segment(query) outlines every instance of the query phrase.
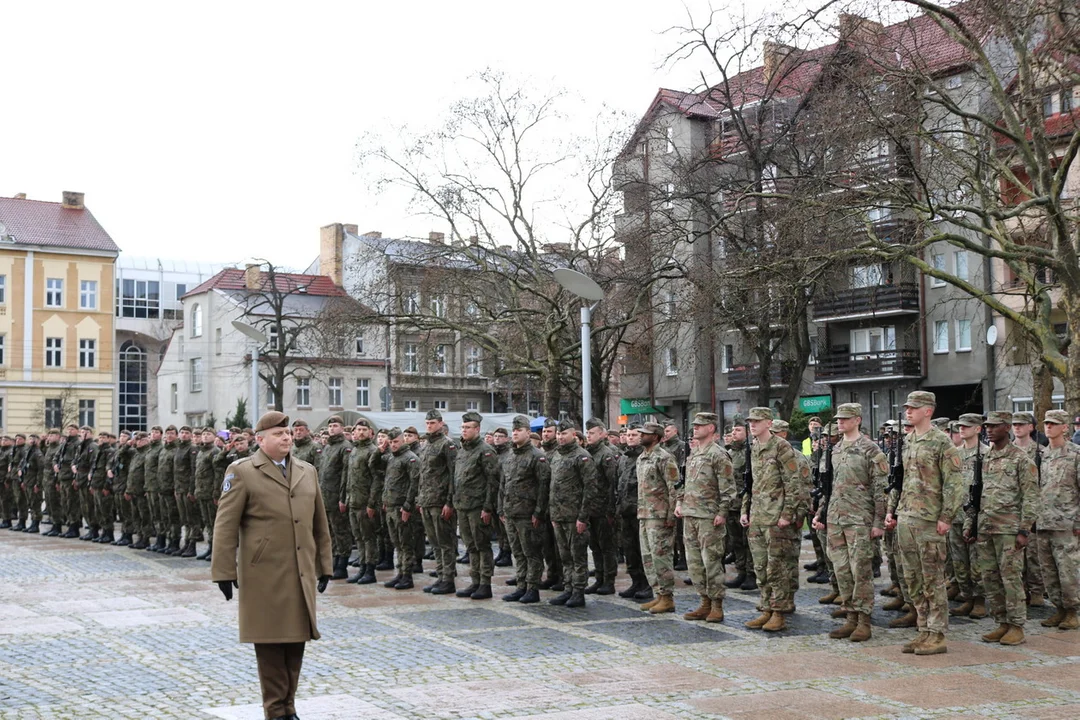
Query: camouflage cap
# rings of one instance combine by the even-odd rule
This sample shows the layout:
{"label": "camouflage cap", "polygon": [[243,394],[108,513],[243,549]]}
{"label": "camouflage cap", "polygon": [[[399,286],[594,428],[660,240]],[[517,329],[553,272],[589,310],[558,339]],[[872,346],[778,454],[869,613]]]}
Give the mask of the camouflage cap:
{"label": "camouflage cap", "polygon": [[1034,424],[1034,414],[1026,411],[1013,413],[1012,420],[1012,425],[1030,424]]}
{"label": "camouflage cap", "polygon": [[645,422],[641,428],[641,432],[644,434],[649,434],[657,436],[663,435],[664,431],[663,427],[661,424],[654,422]]}
{"label": "camouflage cap", "polygon": [[990,425],[1007,424],[1007,425],[1012,424],[1013,414],[1007,411],[991,411],[988,413],[984,424]]}
{"label": "camouflage cap", "polygon": [[1048,423],[1053,424],[1060,424],[1064,425],[1069,423],[1069,415],[1063,410],[1054,409],[1047,411],[1044,417],[1044,424]]}
{"label": "camouflage cap", "polygon": [[774,419],[771,424],[771,428],[770,429],[772,433],[788,432],[790,429],[789,423],[780,419]]}
{"label": "camouflage cap", "polygon": [[821,424],[821,420],[820,417],[816,416],[812,416],[808,419],[807,424],[817,422],[815,423]]}
{"label": "camouflage cap", "polygon": [[522,429],[529,430],[531,426],[530,419],[524,415],[516,415],[512,421],[512,429]]}
{"label": "camouflage cap", "polygon": [[770,421],[774,419],[774,415],[772,409],[767,407],[754,407],[749,410],[748,416],[750,420],[768,420]]}
{"label": "camouflage cap", "polygon": [[704,425],[711,424],[715,426],[718,424],[718,418],[716,414],[707,412],[696,413],[692,422],[693,425]]}
{"label": "camouflage cap", "polygon": [[443,418],[439,410],[434,409],[427,411],[425,418],[427,420],[431,420],[442,421]]}
{"label": "camouflage cap", "polygon": [[743,425],[746,421],[744,416],[740,413],[733,414],[732,423],[734,425]]}
{"label": "camouflage cap", "polygon": [[471,422],[479,424],[481,423],[483,419],[481,415],[477,412],[473,411],[469,411],[464,413],[462,417],[462,423]]}
{"label": "camouflage cap", "polygon": [[255,427],[255,432],[262,432],[277,427],[289,427],[289,417],[283,413],[276,411],[270,411],[261,416]]}
{"label": "camouflage cap", "polygon": [[598,428],[606,431],[606,427],[603,421],[599,419],[594,417],[587,420],[585,424],[586,429],[594,429]]}
{"label": "camouflage cap", "polygon": [[633,430],[640,431],[643,427],[641,423],[637,422],[633,422],[626,426],[626,431],[631,431]]}
{"label": "camouflage cap", "polygon": [[673,419],[669,418],[664,420],[662,424],[665,428],[668,427],[677,427],[676,423]]}
{"label": "camouflage cap", "polygon": [[903,427],[913,427],[914,423],[905,417],[902,423]]}
{"label": "camouflage cap", "polygon": [[947,427],[951,420],[950,418],[944,416],[931,419],[931,423],[933,427],[943,428]]}
{"label": "camouflage cap", "polygon": [[388,438],[393,439],[400,437],[403,433],[401,429],[395,426],[383,431],[387,436]]}
{"label": "camouflage cap", "polygon": [[830,436],[836,436],[840,435],[840,432],[838,426],[835,422],[830,422],[830,424],[826,427],[824,431]]}
{"label": "camouflage cap", "polygon": [[948,424],[947,429],[948,433],[960,433],[961,424],[957,421],[953,421]]}
{"label": "camouflage cap", "polygon": [[977,427],[983,425],[983,419],[982,415],[975,413],[965,413],[960,416],[957,422],[959,426],[970,427]]}
{"label": "camouflage cap", "polygon": [[920,408],[925,407],[937,407],[936,396],[933,392],[925,391],[912,391],[907,397],[904,407]]}
{"label": "camouflage cap", "polygon": [[843,403],[838,406],[834,417],[841,419],[848,419],[856,417],[862,417],[862,406],[858,403]]}
{"label": "camouflage cap", "polygon": [[896,428],[898,425],[898,421],[891,419],[884,422],[882,426],[886,428]]}
{"label": "camouflage cap", "polygon": [[574,422],[568,418],[559,421],[556,427],[559,432],[572,431],[576,430],[576,426]]}

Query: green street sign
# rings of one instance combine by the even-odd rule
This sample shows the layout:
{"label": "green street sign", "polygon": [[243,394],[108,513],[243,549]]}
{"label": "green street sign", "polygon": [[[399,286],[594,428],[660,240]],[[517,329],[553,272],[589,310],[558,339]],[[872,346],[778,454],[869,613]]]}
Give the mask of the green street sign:
{"label": "green street sign", "polygon": [[831,395],[819,395],[815,396],[808,396],[799,398],[799,408],[805,413],[809,414],[821,412],[832,408],[832,399]]}
{"label": "green street sign", "polygon": [[621,399],[620,404],[621,415],[648,414],[654,414],[662,411],[665,408],[656,408],[651,405],[649,398],[638,398],[634,399]]}

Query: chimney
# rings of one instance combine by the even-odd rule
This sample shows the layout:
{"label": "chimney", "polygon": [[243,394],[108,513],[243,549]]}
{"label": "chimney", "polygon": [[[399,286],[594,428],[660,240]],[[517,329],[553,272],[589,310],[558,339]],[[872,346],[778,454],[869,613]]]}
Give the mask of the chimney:
{"label": "chimney", "polygon": [[336,285],[341,285],[343,281],[344,234],[345,228],[341,223],[335,223],[320,228],[319,274],[329,277]]}
{"label": "chimney", "polygon": [[381,239],[382,235],[381,231],[374,230],[376,231],[368,231],[363,234],[364,238],[365,237],[376,239]]}
{"label": "chimney", "polygon": [[67,191],[63,191],[62,196],[62,207],[66,209],[84,209],[84,193],[80,192]]}
{"label": "chimney", "polygon": [[27,196],[26,197],[26,193],[20,192],[20,193],[15,194],[14,199],[25,200]]}
{"label": "chimney", "polygon": [[259,264],[247,264],[245,267],[245,287],[249,290],[256,290],[260,289],[260,280],[261,272]]}
{"label": "chimney", "polygon": [[763,44],[763,73],[765,82],[771,82],[779,70],[784,62],[797,48],[773,41],[766,40]]}
{"label": "chimney", "polygon": [[354,235],[358,235],[358,226],[355,224],[343,224],[343,228],[344,232]]}
{"label": "chimney", "polygon": [[871,44],[878,35],[884,31],[883,25],[855,14],[841,13],[839,17],[839,33],[841,42],[856,42],[866,45]]}
{"label": "chimney", "polygon": [[429,234],[429,243],[437,245],[445,245],[445,237],[444,233],[432,231]]}

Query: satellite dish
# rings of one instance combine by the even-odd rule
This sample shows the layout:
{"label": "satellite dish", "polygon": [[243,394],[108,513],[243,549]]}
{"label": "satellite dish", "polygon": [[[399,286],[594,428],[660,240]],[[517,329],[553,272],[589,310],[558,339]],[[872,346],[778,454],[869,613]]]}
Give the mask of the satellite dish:
{"label": "satellite dish", "polygon": [[572,293],[586,300],[597,301],[604,300],[604,291],[595,281],[582,273],[571,269],[562,268],[554,271],[555,280],[563,287]]}
{"label": "satellite dish", "polygon": [[997,329],[995,325],[992,325],[987,328],[986,335],[986,341],[988,345],[992,347],[995,345],[998,338],[998,333]]}
{"label": "satellite dish", "polygon": [[260,344],[264,344],[268,342],[268,338],[263,332],[248,324],[235,319],[232,323],[232,327],[247,337]]}

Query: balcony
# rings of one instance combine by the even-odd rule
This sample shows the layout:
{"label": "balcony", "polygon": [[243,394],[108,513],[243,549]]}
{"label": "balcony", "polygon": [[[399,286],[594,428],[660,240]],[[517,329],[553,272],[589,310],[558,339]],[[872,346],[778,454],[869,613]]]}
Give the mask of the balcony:
{"label": "balcony", "polygon": [[[731,368],[727,371],[727,389],[732,390],[750,390],[757,389],[760,385],[760,363],[739,365]],[[785,387],[790,383],[793,375],[792,366],[788,363],[781,362],[772,364],[769,374],[770,387]]]}
{"label": "balcony", "polygon": [[922,378],[920,354],[918,350],[895,350],[883,352],[853,354],[846,351],[832,353],[819,359],[815,367],[815,382],[833,384],[870,380]]}
{"label": "balcony", "polygon": [[612,182],[614,190],[623,190],[628,186],[634,184],[644,182],[644,163],[645,159],[644,155],[637,154],[622,158],[616,161],[613,171]]}
{"label": "balcony", "polygon": [[918,286],[914,283],[899,284],[864,287],[828,293],[813,302],[813,319],[817,321],[830,321],[878,317],[920,312],[920,307]]}

